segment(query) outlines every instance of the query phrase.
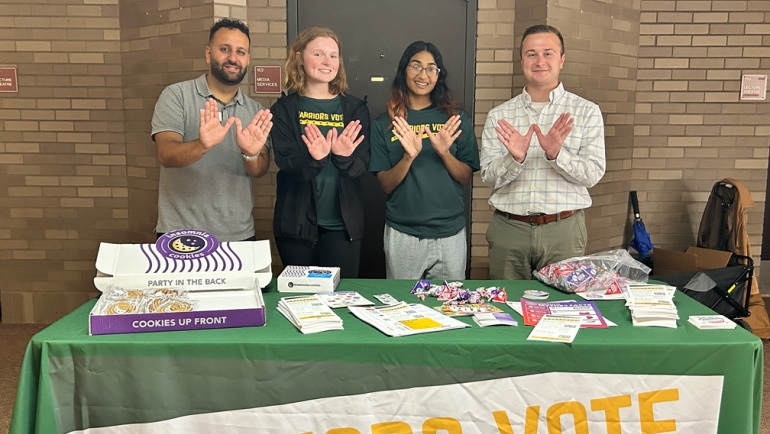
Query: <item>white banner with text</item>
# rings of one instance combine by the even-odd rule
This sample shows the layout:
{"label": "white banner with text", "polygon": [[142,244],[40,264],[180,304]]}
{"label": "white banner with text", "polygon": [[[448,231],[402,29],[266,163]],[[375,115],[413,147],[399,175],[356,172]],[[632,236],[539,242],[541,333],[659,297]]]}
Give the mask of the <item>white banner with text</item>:
{"label": "white banner with text", "polygon": [[465,383],[382,391],[350,396],[330,397],[267,407],[191,415],[159,422],[88,429],[77,433],[156,434],[173,432],[196,433],[370,434],[413,434],[417,433],[460,434],[573,434],[678,433],[711,434],[717,432],[723,381],[722,376],[679,376],[567,373],[546,373],[533,375]]}

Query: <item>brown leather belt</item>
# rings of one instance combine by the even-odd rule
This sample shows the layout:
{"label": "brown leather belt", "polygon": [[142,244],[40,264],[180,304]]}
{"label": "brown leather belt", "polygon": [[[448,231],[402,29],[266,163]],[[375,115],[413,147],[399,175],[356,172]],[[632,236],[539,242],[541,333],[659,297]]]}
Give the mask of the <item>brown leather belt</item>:
{"label": "brown leather belt", "polygon": [[555,214],[543,214],[521,215],[512,214],[497,210],[497,212],[510,219],[531,224],[532,225],[541,225],[565,219],[577,213],[580,210],[570,210]]}

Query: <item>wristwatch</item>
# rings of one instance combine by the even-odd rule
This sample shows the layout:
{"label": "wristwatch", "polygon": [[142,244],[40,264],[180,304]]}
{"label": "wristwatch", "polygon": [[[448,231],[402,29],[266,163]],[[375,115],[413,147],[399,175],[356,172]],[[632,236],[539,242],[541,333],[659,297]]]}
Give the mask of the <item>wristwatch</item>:
{"label": "wristwatch", "polygon": [[244,160],[247,161],[252,161],[258,158],[259,157],[259,153],[253,156],[248,156],[243,153],[241,153]]}

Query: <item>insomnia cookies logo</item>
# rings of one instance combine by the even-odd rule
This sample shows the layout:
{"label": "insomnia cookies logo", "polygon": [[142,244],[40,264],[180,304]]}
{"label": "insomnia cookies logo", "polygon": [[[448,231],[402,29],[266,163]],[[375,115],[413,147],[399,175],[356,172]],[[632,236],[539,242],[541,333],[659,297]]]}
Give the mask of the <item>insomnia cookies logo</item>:
{"label": "insomnia cookies logo", "polygon": [[195,259],[210,255],[216,250],[219,244],[215,236],[205,231],[190,229],[184,229],[169,232],[161,236],[156,242],[156,249],[164,256],[174,259]]}

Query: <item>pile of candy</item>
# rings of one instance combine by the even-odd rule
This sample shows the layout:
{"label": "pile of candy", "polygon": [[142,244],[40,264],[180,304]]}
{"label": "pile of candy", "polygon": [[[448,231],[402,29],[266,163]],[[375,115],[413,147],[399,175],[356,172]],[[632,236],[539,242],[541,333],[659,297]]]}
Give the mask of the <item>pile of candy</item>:
{"label": "pile of candy", "polygon": [[428,280],[419,280],[410,292],[416,294],[423,302],[426,296],[437,297],[438,300],[444,300],[446,305],[477,304],[489,301],[502,302],[507,302],[507,297],[505,288],[490,287],[486,288],[482,287],[475,290],[467,290],[462,288],[462,282],[457,282],[447,283],[445,280],[442,285],[432,285]]}
{"label": "pile of candy", "polygon": [[533,273],[539,280],[555,288],[567,293],[586,292],[600,292],[606,294],[616,294],[621,293],[621,287],[629,283],[646,282],[649,271],[648,267],[635,260],[624,250],[617,250],[589,256],[572,258],[548,265]]}
{"label": "pile of candy", "polygon": [[100,298],[96,314],[109,315],[116,315],[146,313],[164,313],[193,311],[196,306],[196,302],[189,299],[185,291],[181,289],[171,288],[139,289],[126,289],[114,286],[107,289]]}

